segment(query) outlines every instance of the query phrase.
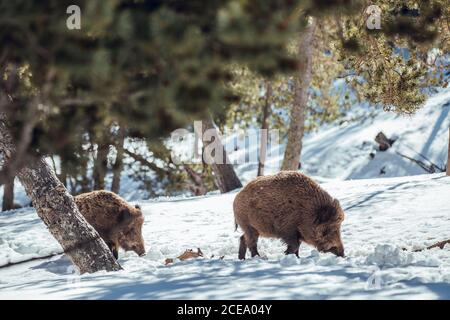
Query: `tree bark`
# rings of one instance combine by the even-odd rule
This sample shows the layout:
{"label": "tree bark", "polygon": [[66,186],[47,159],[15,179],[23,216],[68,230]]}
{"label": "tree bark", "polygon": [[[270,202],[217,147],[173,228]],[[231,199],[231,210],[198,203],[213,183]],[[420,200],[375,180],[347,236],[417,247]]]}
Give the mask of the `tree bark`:
{"label": "tree bark", "polygon": [[376,136],[375,139],[375,143],[376,141],[379,145],[379,150],[381,151],[385,151],[391,147],[394,144],[395,140],[396,139],[389,139],[384,133],[380,131]]}
{"label": "tree bark", "polygon": [[290,123],[288,131],[288,138],[281,170],[298,170],[300,167],[300,157],[302,149],[302,141],[304,133],[305,115],[308,97],[308,90],[311,82],[312,74],[312,51],[313,47],[314,33],[316,26],[316,21],[313,19],[310,24],[302,34],[298,49],[299,53],[299,65],[295,79],[294,100],[290,117]]}
{"label": "tree bark", "polygon": [[[214,142],[216,147],[215,150],[220,150],[222,157],[220,163],[216,163],[210,154],[203,152],[203,155],[205,162],[210,164],[214,174],[215,182],[221,193],[225,193],[243,187],[235,172],[233,167],[228,158],[224,147],[220,140],[218,131],[211,117],[208,117],[202,121],[201,133],[196,131],[197,136],[201,134],[203,145],[203,151]],[[206,131],[211,132],[208,130],[212,130],[214,139],[209,139],[205,134]]]}
{"label": "tree bark", "polygon": [[105,189],[105,177],[107,172],[108,162],[109,144],[103,138],[97,145],[97,152],[96,157],[94,163],[93,174],[94,186],[94,190],[101,190]]}
{"label": "tree bark", "polygon": [[6,211],[11,210],[15,208],[14,203],[14,176],[7,178],[4,184],[3,195],[2,207],[2,211]]}
{"label": "tree bark", "polygon": [[[72,197],[43,158],[38,158],[37,160],[20,168],[16,174],[29,196],[38,215],[43,221],[73,263],[78,269],[80,273],[91,273],[101,270],[114,271],[122,269],[104,242],[94,228],[88,224],[79,211]],[[7,160],[15,154],[15,146],[7,128],[4,115],[0,114],[0,149],[5,155]]]}
{"label": "tree bark", "polygon": [[192,184],[189,188],[194,194],[196,196],[201,196],[206,194],[207,193],[207,189],[203,181],[203,175],[196,172],[192,167],[187,164],[183,164],[183,167],[192,182]]}
{"label": "tree bark", "polygon": [[[61,157],[60,160],[60,176],[59,178],[63,185],[67,187],[67,181],[68,177],[67,170],[67,164],[65,160]],[[74,191],[73,189],[72,191]]]}
{"label": "tree bark", "polygon": [[448,158],[446,171],[446,175],[449,176],[450,176],[450,127],[449,130],[449,136],[448,151]]}
{"label": "tree bark", "polygon": [[116,146],[116,157],[115,162],[113,166],[113,176],[111,188],[111,191],[118,194],[120,190],[121,176],[123,169],[124,148],[125,134],[125,128],[122,126],[120,126],[118,134],[118,140]]}
{"label": "tree bark", "polygon": [[259,158],[257,176],[261,176],[264,175],[264,168],[266,157],[267,152],[268,132],[268,119],[270,112],[271,101],[272,91],[271,83],[267,81],[266,86],[265,102],[263,106],[263,109],[261,125],[260,146]]}
{"label": "tree bark", "polygon": [[88,165],[87,161],[83,161],[80,166],[81,176],[79,184],[80,186],[80,191],[81,193],[85,193],[91,191],[91,182],[88,176]]}

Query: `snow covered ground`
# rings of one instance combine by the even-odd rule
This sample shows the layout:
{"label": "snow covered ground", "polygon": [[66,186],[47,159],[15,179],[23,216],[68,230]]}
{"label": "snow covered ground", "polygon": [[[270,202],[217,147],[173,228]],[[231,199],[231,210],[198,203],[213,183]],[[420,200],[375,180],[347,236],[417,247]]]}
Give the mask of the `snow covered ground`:
{"label": "snow covered ground", "polygon": [[[0,299],[24,298],[29,299],[279,299],[450,299],[450,247],[416,252],[410,251],[450,238],[450,179],[441,174],[407,177],[344,181],[330,181],[321,185],[340,201],[347,214],[341,230],[347,257],[339,258],[329,254],[323,254],[306,245],[301,246],[300,258],[283,255],[284,247],[279,240],[261,239],[259,251],[264,257],[239,261],[237,257],[239,231],[235,233],[232,206],[235,193],[194,198],[175,198],[140,202],[146,219],[143,230],[148,255],[140,259],[133,253],[121,253],[120,260],[124,271],[78,276],[67,259],[61,256],[26,263],[0,269]],[[31,208],[0,215],[0,265],[47,254],[61,250]],[[165,258],[175,258],[187,249],[200,247],[206,257],[164,265]]]}
{"label": "snow covered ground", "polygon": [[[413,116],[403,116],[372,109],[354,108],[342,123],[327,125],[305,136],[302,157],[302,171],[315,177],[333,196],[339,199],[346,213],[342,231],[347,258],[338,258],[330,254],[323,254],[306,245],[301,246],[300,259],[283,255],[284,248],[279,240],[260,239],[260,251],[264,257],[239,262],[237,256],[239,232],[235,232],[232,205],[235,193],[223,195],[214,194],[196,198],[180,197],[145,200],[145,193],[137,187],[139,183],[125,176],[121,188],[121,195],[129,200],[138,202],[143,208],[146,220],[143,231],[147,247],[147,255],[141,259],[133,253],[121,253],[120,262],[125,270],[118,272],[78,276],[66,257],[61,256],[0,268],[0,299],[22,298],[57,299],[242,299],[357,299],[450,299],[450,247],[416,252],[411,251],[450,238],[450,180],[441,173],[426,175],[420,166],[402,157],[397,153],[445,168],[450,118],[450,89],[445,89],[429,99],[423,109]],[[48,232],[31,207],[0,214],[0,266],[60,252],[60,247]],[[201,248],[206,257],[164,266],[165,258],[174,258],[190,248]],[[283,152],[283,145],[272,147],[266,166],[266,174],[278,171]],[[374,138],[379,131],[398,140],[387,152],[378,152]],[[257,162],[236,165],[237,173],[245,184],[256,175]],[[29,203],[22,187],[16,183],[16,202],[25,205]],[[236,159],[245,156],[245,149],[234,150],[231,145],[230,159]],[[250,146],[250,152],[255,152],[257,144]]]}

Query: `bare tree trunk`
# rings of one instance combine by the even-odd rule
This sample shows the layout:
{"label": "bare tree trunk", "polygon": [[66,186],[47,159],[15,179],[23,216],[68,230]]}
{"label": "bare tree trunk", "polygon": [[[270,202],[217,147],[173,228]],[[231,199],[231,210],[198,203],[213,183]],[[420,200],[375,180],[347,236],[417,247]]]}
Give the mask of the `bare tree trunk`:
{"label": "bare tree trunk", "polygon": [[288,138],[281,170],[298,170],[300,166],[300,158],[302,147],[302,141],[304,133],[305,113],[308,97],[308,90],[311,82],[312,74],[311,70],[312,66],[312,51],[313,47],[314,33],[316,26],[316,21],[313,19],[308,27],[303,33],[298,47],[299,55],[299,65],[296,78],[295,76],[295,95],[290,117],[290,123],[288,131]]}
{"label": "bare tree trunk", "polygon": [[[214,176],[216,185],[219,189],[221,193],[225,193],[233,190],[242,187],[242,185],[234,170],[233,166],[230,162],[227,156],[226,151],[219,138],[218,130],[217,130],[211,117],[208,117],[202,121],[201,133],[203,144],[203,150],[204,150],[213,143],[216,146],[215,150],[221,150],[221,159],[220,163],[216,163],[208,152],[202,154],[209,160],[205,162],[210,163]],[[205,135],[205,131],[213,130],[214,134],[213,133],[214,139],[210,139]],[[200,135],[200,132],[196,132],[197,135]]]}
{"label": "bare tree trunk", "polygon": [[203,181],[203,175],[196,172],[192,167],[187,164],[183,164],[183,167],[192,182],[193,186],[192,184],[189,188],[193,192],[195,196],[201,196],[206,194],[207,193],[207,189]]}
{"label": "bare tree trunk", "polygon": [[94,190],[101,190],[105,189],[105,178],[107,171],[108,162],[109,144],[102,139],[97,145],[97,152],[96,157],[94,161],[93,175],[94,185]]}
{"label": "bare tree trunk", "polygon": [[115,162],[113,166],[113,177],[112,181],[111,190],[112,192],[119,193],[120,189],[121,176],[123,168],[124,149],[125,133],[125,128],[122,126],[119,128],[118,139],[116,146],[116,153],[117,151]]}
{"label": "bare tree trunk", "polygon": [[[34,162],[20,168],[16,174],[33,203],[38,215],[43,221],[51,233],[60,244],[80,273],[92,273],[100,270],[115,271],[121,268],[104,242],[94,228],[88,224],[79,211],[72,197],[43,158],[40,158]],[[15,153],[15,147],[6,125],[4,116],[0,113],[0,149],[5,155],[7,159],[11,159]]]}
{"label": "bare tree trunk", "polygon": [[[91,191],[91,182],[88,176],[88,164],[87,160],[82,162],[81,161],[80,167],[81,175],[79,184],[80,186],[80,191],[81,193],[85,193]],[[75,193],[78,190],[74,190]]]}
{"label": "bare tree trunk", "polygon": [[450,176],[450,127],[449,130],[449,136],[448,151],[448,159],[447,164],[446,175],[449,176]]}
{"label": "bare tree trunk", "polygon": [[4,184],[2,207],[2,211],[6,211],[14,209],[14,176],[7,178]]}
{"label": "bare tree trunk", "polygon": [[263,106],[263,111],[261,125],[260,145],[260,149],[258,167],[257,176],[261,176],[264,175],[264,166],[266,158],[267,151],[268,129],[268,119],[270,112],[272,89],[271,84],[268,80],[266,83],[266,87],[265,102]]}
{"label": "bare tree trunk", "polygon": [[60,160],[60,176],[59,178],[63,185],[67,187],[67,181],[68,177],[67,170],[67,164],[65,160],[61,157]]}

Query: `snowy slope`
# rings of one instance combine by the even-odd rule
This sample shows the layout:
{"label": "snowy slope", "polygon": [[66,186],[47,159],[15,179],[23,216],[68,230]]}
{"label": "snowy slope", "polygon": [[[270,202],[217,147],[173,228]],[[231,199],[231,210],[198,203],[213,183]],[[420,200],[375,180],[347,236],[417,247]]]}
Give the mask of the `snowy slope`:
{"label": "snowy slope", "polygon": [[[397,178],[343,181],[331,181],[321,185],[340,201],[346,213],[342,231],[347,258],[338,258],[330,254],[323,254],[306,245],[301,246],[300,259],[282,254],[284,248],[279,240],[260,239],[260,252],[266,259],[250,259],[241,262],[237,258],[239,232],[235,232],[232,205],[235,193],[186,199],[180,198],[141,202],[146,220],[143,231],[147,247],[147,255],[141,259],[132,253],[121,253],[120,262],[125,269],[119,272],[77,276],[67,259],[61,256],[0,269],[0,298],[79,299],[219,299],[293,299],[334,298],[353,299],[357,298],[378,299],[450,299],[450,247],[414,253],[400,248],[422,248],[438,241],[450,238],[450,204],[448,197],[450,190],[450,179],[439,174]],[[0,216],[0,264],[59,251],[58,247],[32,209],[23,209]],[[205,254],[205,258],[176,262],[168,267],[164,265],[165,258],[174,258],[186,249],[199,247]]]}
{"label": "snowy slope", "polygon": [[[413,175],[427,173],[420,166],[398,155],[397,152],[424,162],[429,165],[430,161],[441,168],[445,168],[447,160],[448,131],[450,123],[450,90],[445,90],[429,99],[423,108],[413,115],[399,115],[378,110],[374,118],[364,118],[357,122],[345,124],[339,127],[332,127],[308,138],[303,153],[305,161],[304,169],[311,174],[325,177],[345,179],[355,179],[381,177],[391,177]],[[376,134],[381,131],[389,138],[396,137],[397,139],[392,148],[385,152],[377,152],[378,147],[374,141]],[[372,161],[369,156],[371,152],[375,152],[375,157]],[[380,173],[382,168],[385,173]]]}
{"label": "snowy slope", "polygon": [[[448,132],[450,124],[450,88],[441,91],[429,98],[424,106],[414,115],[401,115],[368,106],[356,106],[352,108],[344,121],[324,126],[313,132],[307,134],[304,139],[301,158],[302,169],[306,174],[323,178],[340,179],[344,180],[351,179],[394,177],[424,174],[426,171],[416,164],[400,156],[397,152],[430,165],[430,161],[439,167],[445,169],[447,158]],[[281,144],[268,151],[273,155],[268,158],[266,166],[266,173],[273,173],[278,171],[282,160],[285,145]],[[398,138],[391,149],[385,152],[377,151],[378,147],[374,139],[379,131],[384,132],[388,138]],[[256,176],[257,162],[237,166],[238,173],[245,183]],[[240,151],[231,153],[230,159],[238,159],[244,157],[244,151]],[[256,146],[252,146],[248,152],[257,152]],[[374,159],[369,158],[371,153],[375,155]]]}

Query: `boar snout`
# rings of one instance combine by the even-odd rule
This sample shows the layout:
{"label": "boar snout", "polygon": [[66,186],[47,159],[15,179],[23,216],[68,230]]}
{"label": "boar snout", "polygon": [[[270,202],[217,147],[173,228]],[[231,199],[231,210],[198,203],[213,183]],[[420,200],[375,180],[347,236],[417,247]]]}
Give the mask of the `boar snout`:
{"label": "boar snout", "polygon": [[344,250],[344,248],[342,247],[333,247],[328,250],[324,252],[330,252],[334,254],[339,257],[345,257]]}
{"label": "boar snout", "polygon": [[144,246],[133,246],[132,249],[139,257],[142,257],[146,255],[146,252]]}

